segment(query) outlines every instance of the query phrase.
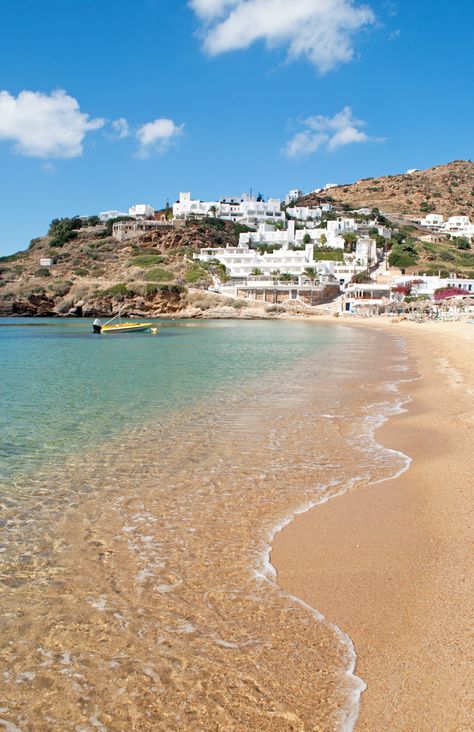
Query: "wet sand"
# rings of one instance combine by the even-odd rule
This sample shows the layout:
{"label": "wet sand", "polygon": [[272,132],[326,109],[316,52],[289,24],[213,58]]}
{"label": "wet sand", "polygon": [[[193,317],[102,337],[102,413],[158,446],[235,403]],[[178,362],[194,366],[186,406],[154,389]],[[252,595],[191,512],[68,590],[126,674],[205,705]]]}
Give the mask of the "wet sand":
{"label": "wet sand", "polygon": [[369,327],[383,328],[406,337],[413,366],[422,378],[402,385],[401,392],[412,397],[405,413],[392,417],[377,433],[378,442],[409,455],[413,460],[410,469],[398,478],[377,484],[359,487],[297,518],[277,536],[271,553],[280,586],[315,607],[351,636],[358,656],[357,673],[367,684],[356,729],[360,732],[451,732],[472,729],[474,708],[473,645],[474,610],[473,605],[472,488],[474,474],[474,325],[463,323],[392,323],[378,319],[355,324]]}

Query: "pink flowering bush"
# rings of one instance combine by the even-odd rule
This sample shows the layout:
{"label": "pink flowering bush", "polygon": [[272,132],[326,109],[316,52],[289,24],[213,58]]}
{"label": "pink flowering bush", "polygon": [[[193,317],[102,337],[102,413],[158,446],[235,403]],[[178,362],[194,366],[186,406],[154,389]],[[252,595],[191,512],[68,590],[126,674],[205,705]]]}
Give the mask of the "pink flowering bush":
{"label": "pink flowering bush", "polygon": [[435,291],[434,296],[434,301],[440,301],[445,299],[449,297],[460,295],[466,295],[466,291],[462,288],[456,287],[446,287],[444,288],[440,288]]}

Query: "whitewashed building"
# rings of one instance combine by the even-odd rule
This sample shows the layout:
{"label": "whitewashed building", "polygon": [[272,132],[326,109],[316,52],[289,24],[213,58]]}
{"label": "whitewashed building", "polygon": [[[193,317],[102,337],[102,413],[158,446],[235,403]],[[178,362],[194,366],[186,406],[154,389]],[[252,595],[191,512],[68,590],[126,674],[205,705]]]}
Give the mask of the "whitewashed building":
{"label": "whitewashed building", "polygon": [[452,235],[472,237],[474,234],[474,223],[472,225],[468,216],[452,216],[442,225],[441,230]]}
{"label": "whitewashed building", "polygon": [[315,267],[313,256],[314,249],[312,244],[307,244],[303,250],[291,250],[286,244],[271,252],[262,253],[246,244],[235,247],[201,249],[200,253],[194,254],[194,258],[204,262],[215,259],[225,266],[233,280],[247,280],[255,270],[260,272],[260,276],[270,277],[277,273],[287,273],[297,276],[301,275],[307,267]]}
{"label": "whitewashed building", "polygon": [[292,189],[286,194],[285,199],[285,205],[289,206],[288,205],[302,197],[305,194],[299,189]]}
{"label": "whitewashed building", "polygon": [[474,224],[471,223],[469,217],[465,215],[450,216],[446,222],[441,214],[430,214],[419,221],[420,225],[431,230],[457,236],[465,236],[469,238],[474,236]]}
{"label": "whitewashed building", "polygon": [[312,220],[321,219],[322,213],[322,207],[309,207],[295,206],[291,206],[286,209],[286,213],[288,217],[293,218],[299,221],[308,221]]}
{"label": "whitewashed building", "polygon": [[444,217],[439,214],[435,214],[431,213],[424,218],[419,221],[420,225],[425,228],[437,230],[443,225],[444,221]]}
{"label": "whitewashed building", "polygon": [[137,204],[131,207],[130,206],[128,216],[139,219],[145,219],[153,216],[155,211],[152,207],[147,204]]}
{"label": "whitewashed building", "polygon": [[190,192],[180,192],[179,201],[173,204],[173,217],[178,218],[202,218],[208,216],[215,216],[222,219],[237,222],[251,226],[264,221],[285,222],[285,216],[281,209],[281,200],[270,198],[266,201],[258,200],[258,197],[245,194],[238,196],[223,197],[217,201],[205,201],[192,199]]}
{"label": "whitewashed building", "polygon": [[474,294],[474,279],[462,279],[455,276],[444,278],[437,276],[419,275],[404,275],[393,278],[393,286],[401,285],[410,282],[416,281],[412,288],[413,294],[420,295],[424,294],[432,297],[437,289],[452,287],[462,289],[468,294]]}
{"label": "whitewashed building", "polygon": [[257,246],[260,244],[271,244],[277,246],[290,246],[292,245],[300,247],[308,243],[318,246],[326,246],[331,248],[340,249],[344,249],[344,241],[342,237],[336,233],[319,228],[310,228],[296,229],[295,220],[288,220],[286,229],[277,229],[274,225],[266,224],[259,224],[256,232],[249,232],[241,233],[239,237],[239,245],[250,245]]}
{"label": "whitewashed building", "polygon": [[129,215],[128,213],[116,210],[110,210],[108,211],[104,211],[99,214],[100,221],[105,223],[107,221],[121,217],[124,217]]}

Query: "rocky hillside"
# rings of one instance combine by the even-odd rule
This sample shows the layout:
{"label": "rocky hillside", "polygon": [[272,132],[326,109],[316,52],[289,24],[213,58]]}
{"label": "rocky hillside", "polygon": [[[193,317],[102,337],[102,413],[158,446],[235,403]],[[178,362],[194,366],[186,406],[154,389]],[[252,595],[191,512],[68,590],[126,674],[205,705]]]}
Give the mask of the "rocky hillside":
{"label": "rocky hillside", "polygon": [[323,194],[310,194],[300,199],[301,205],[316,205],[320,201],[333,202],[349,208],[376,207],[387,213],[397,213],[416,218],[434,212],[448,216],[465,214],[474,219],[474,162],[460,160],[443,165],[411,173],[364,179],[352,184],[342,185],[330,189]]}
{"label": "rocky hillside", "polygon": [[[147,316],[178,313],[198,302],[205,306],[210,296],[198,291],[212,282],[212,270],[192,260],[192,254],[202,248],[212,246],[222,246],[237,242],[239,230],[234,224],[212,219],[198,223],[188,223],[182,227],[169,226],[159,231],[145,234],[136,239],[117,242],[111,235],[111,227],[97,223],[96,217],[92,217],[86,226],[76,219],[63,219],[51,223],[49,235],[33,240],[27,250],[0,259],[0,314],[49,315],[110,315],[122,307],[123,313]],[[40,259],[53,258],[52,266],[42,266]]]}

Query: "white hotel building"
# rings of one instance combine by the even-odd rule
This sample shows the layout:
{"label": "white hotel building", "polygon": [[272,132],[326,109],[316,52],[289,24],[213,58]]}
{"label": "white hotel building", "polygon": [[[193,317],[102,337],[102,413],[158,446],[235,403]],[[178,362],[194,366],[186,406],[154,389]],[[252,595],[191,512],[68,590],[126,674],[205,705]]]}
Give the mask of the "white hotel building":
{"label": "white hotel building", "polygon": [[240,244],[236,247],[202,249],[194,258],[206,262],[216,259],[226,267],[232,279],[245,280],[251,276],[253,270],[260,269],[262,276],[271,277],[275,272],[288,273],[297,276],[301,275],[307,267],[314,267],[313,253],[314,249],[312,244],[307,244],[304,250],[290,250],[286,244],[272,252],[259,253],[256,249],[250,248],[248,244]]}
{"label": "white hotel building", "polygon": [[285,222],[285,214],[281,210],[281,200],[270,198],[266,202],[257,200],[257,197],[246,194],[236,197],[224,197],[217,201],[204,201],[192,199],[189,192],[180,192],[179,201],[173,204],[173,218],[202,218],[208,216],[215,216],[222,219],[237,222],[251,226],[263,221]]}

